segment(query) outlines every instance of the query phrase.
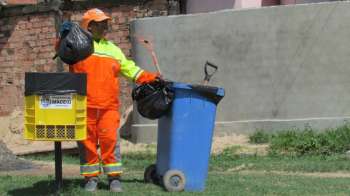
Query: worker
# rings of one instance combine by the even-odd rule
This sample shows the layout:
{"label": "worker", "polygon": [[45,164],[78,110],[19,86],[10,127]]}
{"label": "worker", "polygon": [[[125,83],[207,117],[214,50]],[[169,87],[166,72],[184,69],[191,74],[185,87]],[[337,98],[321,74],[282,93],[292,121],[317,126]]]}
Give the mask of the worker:
{"label": "worker", "polygon": [[87,139],[78,143],[80,155],[80,170],[85,179],[84,189],[87,191],[95,191],[99,182],[100,164],[97,146],[100,148],[100,154],[103,171],[108,176],[110,192],[121,192],[122,190],[120,179],[122,172],[122,167],[121,158],[118,145],[118,129],[120,121],[119,107],[120,107],[119,93],[120,93],[118,76],[120,74],[136,83],[141,84],[149,83],[155,81],[159,75],[157,73],[153,73],[143,70],[132,61],[127,59],[120,48],[105,38],[109,25],[108,21],[112,19],[99,9],[94,8],[87,11],[83,16],[80,27],[92,33],[94,48],[94,53],[85,59],[73,65],[70,65],[70,71],[76,73],[87,73]]}

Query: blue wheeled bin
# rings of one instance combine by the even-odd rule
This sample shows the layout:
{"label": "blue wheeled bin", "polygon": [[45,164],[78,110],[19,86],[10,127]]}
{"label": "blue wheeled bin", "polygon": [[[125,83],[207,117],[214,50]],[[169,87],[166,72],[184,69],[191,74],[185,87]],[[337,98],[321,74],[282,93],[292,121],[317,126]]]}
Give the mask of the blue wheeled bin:
{"label": "blue wheeled bin", "polygon": [[175,94],[175,97],[169,112],[158,120],[158,132],[157,155],[157,163],[148,167],[145,172],[145,182],[160,182],[169,191],[204,191],[208,172],[208,166],[210,155],[212,141],[213,131],[215,125],[216,107],[219,102],[224,96],[224,89],[222,88],[181,83],[173,83],[172,88]]}

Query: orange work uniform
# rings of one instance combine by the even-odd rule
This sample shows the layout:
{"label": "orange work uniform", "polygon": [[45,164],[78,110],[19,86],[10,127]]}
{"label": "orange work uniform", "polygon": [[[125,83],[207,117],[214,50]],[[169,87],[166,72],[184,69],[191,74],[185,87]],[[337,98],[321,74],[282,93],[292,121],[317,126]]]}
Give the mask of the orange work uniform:
{"label": "orange work uniform", "polygon": [[96,146],[100,146],[102,166],[104,173],[110,176],[120,175],[122,172],[122,165],[118,142],[118,135],[117,130],[119,126],[120,120],[119,108],[120,104],[119,97],[119,83],[118,76],[120,74],[133,81],[139,83],[147,83],[155,80],[157,75],[152,73],[147,72],[136,66],[134,62],[126,58],[121,49],[108,40],[102,39],[98,42],[94,40],[94,53],[90,56],[82,61],[70,66],[70,71],[76,73],[87,73],[87,120],[88,130],[87,139],[78,143],[80,153],[81,173],[84,176],[98,176],[101,172],[100,162]]}

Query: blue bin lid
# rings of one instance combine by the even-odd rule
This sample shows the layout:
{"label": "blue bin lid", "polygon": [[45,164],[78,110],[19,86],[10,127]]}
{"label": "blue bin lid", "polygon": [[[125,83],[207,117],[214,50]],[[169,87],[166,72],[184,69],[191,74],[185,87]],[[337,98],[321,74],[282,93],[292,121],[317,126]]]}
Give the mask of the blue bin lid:
{"label": "blue bin lid", "polygon": [[216,104],[218,104],[223,97],[224,97],[225,93],[224,89],[220,87],[208,86],[206,85],[190,84],[175,82],[174,82],[172,87],[174,88],[183,89],[193,90],[197,93],[204,97],[208,98],[208,99]]}

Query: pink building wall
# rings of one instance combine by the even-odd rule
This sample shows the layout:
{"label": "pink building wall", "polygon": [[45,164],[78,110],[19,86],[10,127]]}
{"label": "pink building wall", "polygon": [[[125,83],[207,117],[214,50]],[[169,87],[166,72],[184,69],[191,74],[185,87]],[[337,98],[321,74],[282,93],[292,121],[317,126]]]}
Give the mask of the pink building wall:
{"label": "pink building wall", "polygon": [[269,4],[271,1],[271,4],[270,5],[274,3],[276,3],[273,5],[277,5],[279,4],[284,5],[299,4],[314,3],[327,2],[336,1],[338,0],[263,0],[263,4],[264,6],[264,1],[266,2],[265,4]]}
{"label": "pink building wall", "polygon": [[296,4],[296,0],[280,0],[280,4],[283,5]]}
{"label": "pink building wall", "polygon": [[240,8],[259,7],[263,6],[280,5],[280,0],[214,0],[187,0],[186,3],[186,12],[190,14],[191,13],[196,13],[207,12],[225,9]]}
{"label": "pink building wall", "polygon": [[264,6],[285,5],[297,4],[312,3],[314,3],[335,1],[337,0],[214,0],[187,0],[186,5],[186,12],[189,13],[194,13],[207,12],[225,9],[231,9],[236,8],[234,9],[247,8],[251,8]]}
{"label": "pink building wall", "polygon": [[242,8],[246,8],[261,7],[262,1],[263,0],[214,0],[216,1],[210,0],[188,0],[186,4],[186,12],[189,13],[194,13],[207,12],[225,9]]}
{"label": "pink building wall", "polygon": [[234,4],[234,8],[248,8],[261,7],[262,1],[260,0],[235,0]]}
{"label": "pink building wall", "polygon": [[267,6],[280,5],[280,0],[262,0],[262,6]]}
{"label": "pink building wall", "polygon": [[234,1],[236,0],[214,0],[216,1],[210,0],[187,0],[186,7],[186,12],[189,13],[196,13],[207,12],[225,9],[232,9],[234,6]]}

